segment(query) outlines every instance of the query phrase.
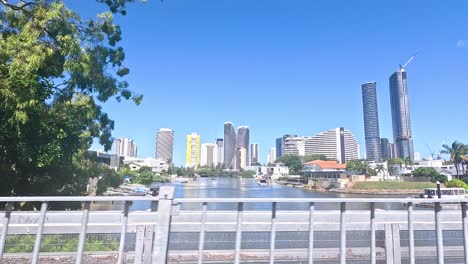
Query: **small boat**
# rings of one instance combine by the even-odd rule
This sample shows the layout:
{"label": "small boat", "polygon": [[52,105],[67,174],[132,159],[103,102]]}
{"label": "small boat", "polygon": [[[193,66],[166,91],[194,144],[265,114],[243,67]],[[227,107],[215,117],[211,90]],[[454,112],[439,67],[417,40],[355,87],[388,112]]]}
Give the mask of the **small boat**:
{"label": "small boat", "polygon": [[263,179],[262,179],[258,181],[258,184],[261,185],[268,185],[268,184],[267,180]]}
{"label": "small boat", "polygon": [[[434,199],[434,202],[429,202],[415,203],[415,206],[419,207],[428,208],[434,208],[436,201],[437,203],[438,196],[437,192],[437,188],[425,188],[424,192],[415,197],[407,197],[410,198],[425,198]],[[463,188],[440,188],[441,199],[442,198],[458,199],[462,200],[468,198],[468,192]],[[460,203],[454,202],[442,202],[441,204],[443,209],[460,209]],[[405,201],[402,205],[408,205]]]}
{"label": "small boat", "polygon": [[217,180],[216,177],[211,177],[211,180]]}

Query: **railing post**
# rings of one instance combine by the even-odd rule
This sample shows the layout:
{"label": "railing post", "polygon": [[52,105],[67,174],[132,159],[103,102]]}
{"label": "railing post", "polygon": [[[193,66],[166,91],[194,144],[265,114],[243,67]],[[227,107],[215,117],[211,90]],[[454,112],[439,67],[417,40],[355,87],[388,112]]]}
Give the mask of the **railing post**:
{"label": "railing post", "polygon": [[174,186],[162,186],[159,191],[158,216],[158,222],[156,223],[155,230],[153,247],[152,258],[152,263],[165,264],[168,260],[168,252],[170,229],[171,221],[172,205],[174,197]]}
{"label": "railing post", "polygon": [[386,224],[384,225],[385,233],[385,243],[386,263],[389,264],[394,264],[394,259],[393,240],[393,235],[392,228],[391,224]]}
{"label": "railing post", "polygon": [[204,202],[202,204],[202,211],[200,228],[199,241],[198,263],[198,264],[202,264],[203,262],[204,249],[205,237],[205,230],[207,214],[207,204],[208,203]]}
{"label": "railing post", "polygon": [[144,245],[145,239],[145,226],[143,225],[138,225],[136,231],[135,253],[135,259],[134,263],[137,264],[142,264],[143,262]]}
{"label": "railing post", "polygon": [[75,264],[81,264],[83,261],[83,254],[85,249],[86,237],[87,228],[89,216],[90,202],[85,202],[84,207],[84,209],[82,213],[81,225],[81,229],[79,237],[78,247],[76,260]]}
{"label": "railing post", "polygon": [[401,264],[401,250],[400,235],[400,231],[399,224],[392,224],[392,228],[393,252],[394,264]]}
{"label": "railing post", "polygon": [[413,203],[409,201],[407,211],[408,209],[408,240],[409,256],[410,264],[415,264],[415,250],[414,231],[414,226],[413,221],[414,223],[413,208]]}
{"label": "railing post", "polygon": [[309,237],[308,256],[308,264],[313,264],[313,260],[314,242],[314,212],[315,206],[314,202],[311,202],[309,205]]}
{"label": "railing post", "polygon": [[272,212],[271,225],[270,244],[270,259],[269,263],[272,264],[274,264],[275,252],[276,231],[276,216],[277,204],[278,203],[274,202],[272,204]]}
{"label": "railing post", "polygon": [[125,201],[123,215],[122,213],[121,234],[119,244],[118,260],[117,261],[118,264],[123,264],[124,262],[124,253],[126,236],[127,230],[128,218],[129,208],[131,204],[131,201]]}
{"label": "railing post", "polygon": [[437,259],[438,259],[437,263],[440,264],[444,264],[444,259],[443,240],[443,233],[440,213],[441,211],[441,206],[440,202],[436,202],[435,205],[435,220],[436,232],[437,252]]}
{"label": "railing post", "polygon": [[11,213],[12,207],[12,203],[7,203],[5,209],[5,214],[2,223],[2,230],[0,240],[0,263],[1,261],[3,256],[6,238],[6,237],[8,233],[8,228],[10,220]]}
{"label": "railing post", "polygon": [[41,242],[44,225],[46,217],[47,208],[48,204],[47,202],[43,202],[41,205],[40,215],[38,223],[38,230],[37,230],[35,242],[33,252],[32,260],[31,264],[35,264],[39,263],[39,257]]}
{"label": "railing post", "polygon": [[465,264],[468,264],[468,227],[467,208],[467,204],[466,202],[462,202],[461,204],[462,216],[462,222],[463,238],[464,254]]}
{"label": "railing post", "polygon": [[370,205],[370,240],[371,246],[370,251],[371,257],[370,255],[371,263],[372,264],[376,264],[376,243],[375,224],[375,203],[372,202]]}
{"label": "railing post", "polygon": [[234,258],[234,264],[239,264],[240,262],[241,241],[242,235],[242,225],[243,207],[243,203],[239,201],[238,206],[237,218],[236,233],[235,249]]}
{"label": "railing post", "polygon": [[340,264],[346,264],[346,233],[345,218],[346,208],[346,204],[345,202],[341,202],[340,205]]}

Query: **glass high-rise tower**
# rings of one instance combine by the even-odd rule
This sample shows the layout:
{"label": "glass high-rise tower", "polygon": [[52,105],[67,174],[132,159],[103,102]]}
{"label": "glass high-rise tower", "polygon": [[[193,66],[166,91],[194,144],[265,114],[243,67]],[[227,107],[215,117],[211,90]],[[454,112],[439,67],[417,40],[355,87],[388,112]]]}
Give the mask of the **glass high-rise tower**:
{"label": "glass high-rise tower", "polygon": [[363,105],[364,127],[365,134],[366,152],[366,156],[367,160],[376,161],[381,161],[382,157],[381,151],[379,130],[378,107],[377,101],[376,86],[376,82],[370,82],[362,84],[362,97]]}
{"label": "glass high-rise tower", "polygon": [[236,150],[236,132],[234,126],[231,122],[228,122],[224,123],[224,168],[228,169],[232,169],[236,168],[236,156],[235,158]]}
{"label": "glass high-rise tower", "polygon": [[[246,126],[240,126],[239,128],[238,126],[237,137],[237,159],[236,163],[237,167],[235,168],[240,169],[244,167],[242,166],[247,166],[250,164],[249,159],[249,128]],[[242,152],[246,152],[244,156]]]}
{"label": "glass high-rise tower", "polygon": [[392,120],[394,142],[396,146],[396,156],[403,159],[410,158],[413,162],[414,158],[414,153],[410,114],[409,109],[408,91],[407,82],[407,73],[401,68],[393,74],[392,74],[389,80]]}

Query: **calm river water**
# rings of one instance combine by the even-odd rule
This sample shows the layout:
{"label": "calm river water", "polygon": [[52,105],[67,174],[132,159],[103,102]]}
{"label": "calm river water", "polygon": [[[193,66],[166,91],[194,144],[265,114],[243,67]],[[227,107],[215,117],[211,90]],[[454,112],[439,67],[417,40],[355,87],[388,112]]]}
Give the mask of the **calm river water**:
{"label": "calm river water", "polygon": [[[369,202],[378,197],[407,197],[405,196],[382,196],[376,195],[346,194],[326,192],[319,192],[275,184],[265,186],[259,185],[254,179],[218,178],[215,180],[208,178],[200,178],[199,180],[186,183],[172,183],[175,188],[175,198],[273,198],[335,198],[339,197],[356,198],[369,198]],[[279,210],[307,210],[307,204],[293,203],[281,203],[277,205]],[[208,204],[208,210],[235,210],[238,205],[231,203]],[[267,203],[249,203],[244,206],[244,210],[266,210],[271,209],[271,204]],[[150,208],[150,202],[137,202],[132,206],[132,210],[146,210]],[[339,209],[339,204],[317,204],[316,208],[321,210],[334,209]],[[380,204],[375,207],[382,209],[397,209],[404,208],[399,204]],[[349,209],[368,209],[370,204],[362,203],[360,204],[353,204],[348,206]],[[201,204],[183,204],[181,208],[195,210],[199,209]]]}

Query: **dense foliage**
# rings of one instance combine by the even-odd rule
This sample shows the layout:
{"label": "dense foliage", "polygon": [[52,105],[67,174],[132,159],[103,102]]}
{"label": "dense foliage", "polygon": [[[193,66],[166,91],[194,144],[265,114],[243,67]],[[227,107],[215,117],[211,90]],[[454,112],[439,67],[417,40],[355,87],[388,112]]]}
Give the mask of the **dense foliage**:
{"label": "dense foliage", "polygon": [[439,173],[435,168],[431,167],[419,167],[412,172],[412,175],[415,177],[429,177],[431,180],[431,182],[438,182],[436,181],[443,182],[447,182],[448,180],[446,176],[442,174]]}
{"label": "dense foliage", "polygon": [[297,155],[287,155],[280,157],[276,162],[284,163],[289,169],[290,174],[300,174],[302,171],[303,164],[302,159],[302,157]]}
{"label": "dense foliage", "polygon": [[129,165],[124,165],[118,172],[121,178],[128,177],[130,177],[132,183],[136,183],[146,185],[148,185],[154,182],[168,182],[169,180],[169,176],[167,173],[159,174],[154,173],[150,167],[142,167],[138,170],[132,172],[128,166]]}
{"label": "dense foliage", "polygon": [[351,160],[346,163],[346,170],[358,173],[372,176],[376,176],[378,172],[382,172],[386,169],[381,165],[377,165],[376,169],[370,167],[366,160]]}
{"label": "dense foliage", "polygon": [[128,89],[128,84],[122,78],[130,72],[123,63],[125,56],[123,49],[117,45],[121,38],[121,28],[113,22],[114,13],[125,14],[126,0],[96,0],[110,7],[108,11],[100,14],[90,20],[85,20],[68,8],[63,1],[36,0],[26,1],[16,1],[0,0],[0,195],[67,195],[83,193],[89,177],[97,176],[86,172],[86,162],[82,161],[84,151],[89,148],[96,137],[107,151],[111,146],[111,132],[114,127],[114,123],[98,104],[114,97],[117,101],[131,99],[138,105],[143,98]]}

